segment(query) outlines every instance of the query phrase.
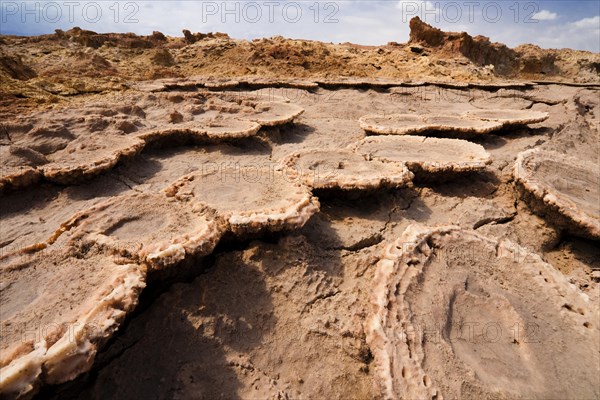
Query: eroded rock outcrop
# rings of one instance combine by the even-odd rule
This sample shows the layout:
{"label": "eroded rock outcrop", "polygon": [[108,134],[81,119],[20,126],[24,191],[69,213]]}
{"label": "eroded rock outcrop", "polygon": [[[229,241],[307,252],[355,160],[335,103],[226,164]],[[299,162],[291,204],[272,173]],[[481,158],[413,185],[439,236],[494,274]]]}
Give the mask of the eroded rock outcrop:
{"label": "eroded rock outcrop", "polygon": [[553,152],[536,149],[532,149],[519,154],[514,168],[514,175],[516,184],[522,197],[536,213],[543,215],[549,222],[571,233],[594,239],[600,239],[600,212],[599,208],[600,190],[598,184],[600,177],[597,165]]}
{"label": "eroded rock outcrop", "polygon": [[[464,88],[477,83],[474,87],[492,89],[495,83],[509,79],[524,79],[544,82],[555,81],[599,84],[600,55],[594,52],[565,49],[541,49],[536,46],[524,45],[511,49],[482,37],[472,37],[465,33],[444,33],[418,20],[412,20],[411,43],[374,46],[360,46],[349,43],[337,44],[277,37],[249,41],[229,38],[223,34],[197,34],[187,31],[184,37],[169,37],[157,32],[144,36],[127,33],[98,33],[78,28],[65,31],[57,30],[56,34],[26,37],[0,35],[3,53],[0,57],[0,102],[11,108],[18,104],[34,110],[40,103],[51,104],[64,100],[69,101],[73,95],[125,90],[140,81],[168,78],[180,80],[184,77],[202,76],[215,81],[237,81],[242,88],[264,87],[265,81],[296,80],[300,89],[311,89],[319,81],[322,87],[388,87],[403,82],[407,85],[438,82],[443,87]],[[224,87],[217,82],[214,88]],[[295,87],[284,83],[284,87]]]}
{"label": "eroded rock outcrop", "polygon": [[522,397],[527,398],[570,397],[598,397],[599,380],[597,373],[600,345],[599,311],[597,306],[562,275],[539,257],[508,241],[489,239],[475,233],[455,227],[429,228],[411,225],[399,239],[387,246],[376,271],[370,315],[365,324],[367,339],[373,355],[377,381],[386,398],[407,398]]}
{"label": "eroded rock outcrop", "polygon": [[137,49],[149,49],[154,48],[166,42],[167,38],[160,32],[155,31],[152,35],[145,36],[132,33],[114,34],[116,33],[99,33],[92,31],[75,27],[66,31],[58,30],[55,31],[55,37],[62,40],[66,39],[72,42],[78,43],[84,46],[97,49],[102,46],[116,46],[124,48]]}
{"label": "eroded rock outcrop", "polygon": [[4,53],[4,51],[0,50],[0,74],[5,73],[10,77],[14,79],[21,80],[25,81],[35,77],[36,75],[35,71],[30,68],[20,57],[16,56],[11,56]]}
{"label": "eroded rock outcrop", "polygon": [[425,23],[418,17],[414,17],[410,22],[410,38],[409,43],[422,44],[431,47],[437,47],[446,52],[462,55],[478,65],[487,65],[492,64],[500,75],[512,74],[516,72],[518,67],[518,55],[515,51],[500,43],[492,43],[487,37],[479,35],[474,37],[465,32],[444,32]]}
{"label": "eroded rock outcrop", "polygon": [[481,35],[472,36],[465,32],[445,32],[424,22],[420,18],[416,17],[410,21],[410,37],[409,44],[420,53],[430,52],[441,58],[451,58],[464,57],[476,65],[483,67],[492,65],[494,76],[505,77],[514,77],[518,76],[525,80],[533,77],[540,77],[545,80],[551,77],[569,75],[575,73],[572,80],[588,79],[597,80],[598,72],[598,53],[586,52],[580,52],[578,58],[575,51],[568,49],[543,49],[535,45],[525,44],[512,49],[501,43],[491,42],[489,38]]}

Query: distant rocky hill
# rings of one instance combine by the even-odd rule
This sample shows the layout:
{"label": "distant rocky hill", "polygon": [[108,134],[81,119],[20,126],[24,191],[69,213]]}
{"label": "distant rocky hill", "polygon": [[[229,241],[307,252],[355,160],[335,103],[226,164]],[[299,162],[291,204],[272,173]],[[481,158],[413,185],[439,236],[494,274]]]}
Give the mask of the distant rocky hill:
{"label": "distant rocky hill", "polygon": [[441,57],[449,58],[462,56],[479,66],[493,65],[495,75],[513,78],[534,79],[542,79],[546,77],[556,77],[575,80],[582,73],[586,82],[592,82],[599,79],[600,69],[600,59],[598,54],[567,49],[557,50],[546,50],[534,45],[522,45],[512,49],[501,43],[492,43],[489,38],[479,35],[474,37],[465,32],[445,32],[429,25],[415,17],[410,22],[411,31],[409,44],[421,44]]}
{"label": "distant rocky hill", "polygon": [[350,77],[373,78],[388,78],[414,81],[431,80],[471,82],[487,82],[501,80],[544,80],[586,83],[600,83],[600,54],[567,49],[547,50],[531,45],[524,45],[513,49],[482,36],[471,36],[467,33],[444,32],[425,23],[417,17],[410,21],[410,41],[404,44],[392,42],[381,46],[361,46],[348,43],[336,44],[296,39],[287,39],[280,36],[249,41],[233,39],[222,33],[193,33],[185,29],[182,37],[168,37],[157,31],[147,36],[110,33],[102,34],[77,28],[66,31],[58,30],[53,34],[32,37],[0,36],[0,101],[21,99],[21,104],[29,104],[33,98],[43,102],[58,101],[65,96],[127,89],[127,82],[169,77],[182,77],[194,75],[217,76],[246,76],[320,78]]}

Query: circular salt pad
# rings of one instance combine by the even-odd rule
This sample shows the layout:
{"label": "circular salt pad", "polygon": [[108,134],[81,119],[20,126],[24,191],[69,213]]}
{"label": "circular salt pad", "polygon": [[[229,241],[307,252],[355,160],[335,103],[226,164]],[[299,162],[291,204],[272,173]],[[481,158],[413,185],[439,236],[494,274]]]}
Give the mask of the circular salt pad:
{"label": "circular salt pad", "polygon": [[430,173],[436,173],[448,171],[453,172],[464,172],[484,169],[491,161],[490,155],[486,152],[482,146],[465,140],[432,138],[413,136],[384,136],[380,137],[368,137],[351,146],[355,152],[373,160],[378,160],[386,162],[405,163],[412,172],[417,174],[423,171]]}
{"label": "circular salt pad", "polygon": [[[205,92],[187,92],[116,94],[108,101],[86,105],[84,110],[74,107],[34,113],[24,116],[14,116],[2,124],[14,145],[36,154],[42,161],[33,165],[30,155],[3,157],[1,163],[3,176],[0,181],[1,186],[23,186],[34,183],[36,176],[42,175],[51,181],[64,184],[76,183],[86,177],[96,175],[113,167],[120,159],[137,154],[147,143],[158,139],[185,136],[192,136],[215,141],[255,136],[262,126],[273,126],[289,123],[303,112],[302,108],[278,98],[261,99],[257,93],[243,94],[235,92]],[[8,153],[3,146],[2,153]]]}
{"label": "circular salt pad", "polygon": [[503,126],[501,123],[493,121],[486,121],[479,119],[448,115],[426,115],[404,114],[392,114],[390,115],[376,115],[364,116],[359,119],[361,128],[365,131],[380,134],[389,134],[402,135],[417,134],[428,131],[455,132],[478,134],[487,133],[499,129]]}
{"label": "circular salt pad", "polygon": [[244,119],[255,122],[263,126],[274,126],[283,125],[291,122],[303,113],[304,109],[301,107],[289,102],[286,98],[259,91],[247,93],[226,92],[220,93],[220,97],[211,99],[209,107],[214,110],[231,113],[236,113],[238,117]]}
{"label": "circular salt pad", "polygon": [[142,107],[146,113],[146,119],[150,127],[140,134],[145,140],[150,141],[163,137],[182,134],[212,139],[231,139],[254,136],[262,126],[273,126],[285,124],[291,122],[304,111],[301,107],[282,101],[265,101],[256,93],[244,94],[233,92],[205,93],[187,93],[183,92],[157,96],[153,95],[144,101],[148,104]]}
{"label": "circular salt pad", "polygon": [[240,83],[239,81],[222,78],[210,78],[204,82],[204,86],[207,88],[212,89],[229,89],[237,87]]}
{"label": "circular salt pad", "polygon": [[89,370],[99,347],[111,336],[127,313],[136,306],[138,297],[145,284],[146,269],[139,265],[121,262],[93,248],[84,253],[69,249],[51,249],[32,254],[7,257],[0,260],[1,291],[0,306],[1,325],[0,394],[2,398],[12,398],[32,394],[40,380],[48,384],[57,384],[73,379],[79,374]]}
{"label": "circular salt pad", "polygon": [[543,112],[528,110],[495,109],[481,109],[466,112],[463,116],[470,118],[479,118],[483,120],[499,122],[505,126],[530,124],[542,122],[549,118],[549,114],[547,112]]}
{"label": "circular salt pad", "polygon": [[87,135],[82,135],[70,143],[67,147],[52,154],[47,157],[50,162],[41,167],[44,177],[51,181],[64,184],[75,183],[85,178],[97,175],[115,166],[120,160],[137,155],[145,147],[145,143],[141,138],[121,135],[100,135],[91,133]]}
{"label": "circular salt pad", "polygon": [[255,110],[240,105],[240,99],[232,95],[227,95],[204,93],[173,92],[173,93],[146,96],[138,103],[145,112],[147,127],[137,135],[147,142],[151,142],[159,139],[180,136],[190,136],[202,139],[221,140],[241,138],[253,136],[259,131],[261,125],[244,117]]}
{"label": "circular salt pad", "polygon": [[502,128],[502,124],[495,121],[487,121],[479,119],[448,115],[426,115],[425,119],[428,125],[428,130],[447,132],[457,132],[475,134],[479,134],[488,133]]}
{"label": "circular salt pad", "polygon": [[327,189],[334,188],[346,190],[358,190],[373,189],[383,187],[401,187],[412,181],[413,176],[407,169],[405,164],[399,163],[385,163],[377,161],[368,161],[363,157],[348,150],[313,150],[291,155],[284,163],[288,172],[295,174],[300,177],[305,184],[316,189]]}
{"label": "circular salt pad", "polygon": [[256,135],[262,126],[256,122],[229,118],[215,118],[206,124],[202,129],[208,137],[212,139],[235,138],[242,138]]}
{"label": "circular salt pad", "polygon": [[597,165],[553,152],[536,149],[532,149],[519,154],[515,165],[514,176],[522,196],[536,212],[546,215],[549,220],[564,229],[574,234],[600,240],[600,211],[599,207],[600,191],[600,173]]}
{"label": "circular salt pad", "polygon": [[389,115],[370,115],[364,116],[359,119],[360,126],[364,131],[380,134],[395,134],[400,135],[413,134],[425,131],[428,129],[427,122],[423,116],[411,114],[391,114]]}
{"label": "circular salt pad", "polygon": [[560,273],[536,255],[508,241],[496,241],[456,227],[425,228],[412,225],[395,243],[389,245],[377,266],[370,314],[365,325],[367,340],[374,358],[373,370],[386,398],[426,399],[437,398],[597,398],[600,394],[600,338],[598,305],[592,302]]}
{"label": "circular salt pad", "polygon": [[187,256],[203,256],[211,253],[226,229],[225,224],[214,211],[199,203],[182,201],[159,194],[135,194],[115,197],[76,215],[65,225],[73,227],[70,230],[72,244],[80,241],[86,244],[96,244],[128,257],[147,262],[154,268],[163,268],[174,264],[182,260]]}
{"label": "circular salt pad", "polygon": [[152,142],[162,138],[168,138],[174,136],[183,135],[196,137],[202,139],[207,139],[213,141],[244,138],[255,136],[262,126],[256,122],[226,117],[218,116],[218,117],[196,122],[189,122],[177,124],[168,127],[164,127],[151,131],[140,134],[139,137],[148,142]]}
{"label": "circular salt pad", "polygon": [[[84,109],[73,107],[33,112],[27,115],[14,116],[5,123],[7,134],[20,150],[18,156],[22,160],[14,165],[16,167],[36,165],[38,174],[51,181],[66,184],[78,182],[84,178],[96,175],[114,166],[120,159],[137,154],[145,145],[144,141],[131,134],[145,127],[144,120],[145,115],[141,108],[129,105],[122,105],[119,101],[113,103],[88,104]],[[21,179],[20,184],[24,186],[33,182]]]}
{"label": "circular salt pad", "polygon": [[262,126],[276,126],[286,124],[291,122],[303,113],[304,109],[294,104],[290,103],[273,101],[274,102],[264,101],[256,102],[255,109],[258,111],[256,115],[248,117],[249,119],[258,123]]}
{"label": "circular salt pad", "polygon": [[244,166],[234,165],[207,165],[202,170],[183,177],[165,191],[179,199],[193,198],[213,208],[229,222],[229,227],[234,234],[255,233],[265,229],[272,231],[302,227],[319,209],[319,204],[316,198],[312,196],[308,188],[298,183],[295,177],[286,175],[281,171],[255,165]]}

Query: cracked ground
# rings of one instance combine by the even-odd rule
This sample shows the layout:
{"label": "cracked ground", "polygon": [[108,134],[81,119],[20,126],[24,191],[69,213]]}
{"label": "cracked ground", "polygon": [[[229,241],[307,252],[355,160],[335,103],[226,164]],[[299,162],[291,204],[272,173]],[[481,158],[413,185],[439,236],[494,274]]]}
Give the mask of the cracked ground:
{"label": "cracked ground", "polygon": [[331,90],[269,89],[306,109],[294,124],[261,130],[257,137],[217,144],[179,144],[147,147],[140,155],[83,184],[65,187],[45,184],[0,197],[3,224],[11,227],[3,236],[2,248],[23,246],[32,235],[55,228],[60,221],[111,196],[133,192],[154,193],[208,163],[234,163],[242,166],[275,164],[292,152],[314,149],[338,149],[366,137],[357,120],[367,113],[458,112],[473,108],[518,108],[549,112],[546,122],[467,138],[485,147],[494,161],[482,172],[472,172],[414,182],[410,187],[359,192],[332,190],[316,191],[322,210],[298,230],[221,243],[210,257],[190,261],[178,271],[151,276],[138,306],[99,355],[91,371],[68,383],[43,389],[38,398],[144,398],[148,399],[229,398],[377,398],[381,395],[373,385],[372,355],[365,340],[364,326],[375,267],[385,244],[398,238],[409,224],[456,225],[499,239],[506,238],[540,255],[594,301],[598,301],[600,254],[595,242],[572,236],[532,212],[520,199],[514,185],[512,171],[517,154],[531,148],[547,149],[598,162],[598,88],[557,85],[541,85],[522,89],[447,89],[435,86],[395,89],[343,89]]}

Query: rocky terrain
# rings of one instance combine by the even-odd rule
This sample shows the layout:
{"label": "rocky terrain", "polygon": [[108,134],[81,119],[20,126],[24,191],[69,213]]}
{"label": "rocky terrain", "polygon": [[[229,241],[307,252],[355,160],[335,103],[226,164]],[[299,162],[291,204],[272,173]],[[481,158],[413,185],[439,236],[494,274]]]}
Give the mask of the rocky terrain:
{"label": "rocky terrain", "polygon": [[76,28],[38,37],[0,36],[0,329],[0,397],[49,399],[380,398],[600,398],[600,137],[600,55],[583,51],[541,49],[530,45],[512,49],[479,36],[441,31],[413,18],[409,43],[373,47],[273,38],[252,41],[234,40],[223,34],[184,33],[183,37],[98,34]]}

